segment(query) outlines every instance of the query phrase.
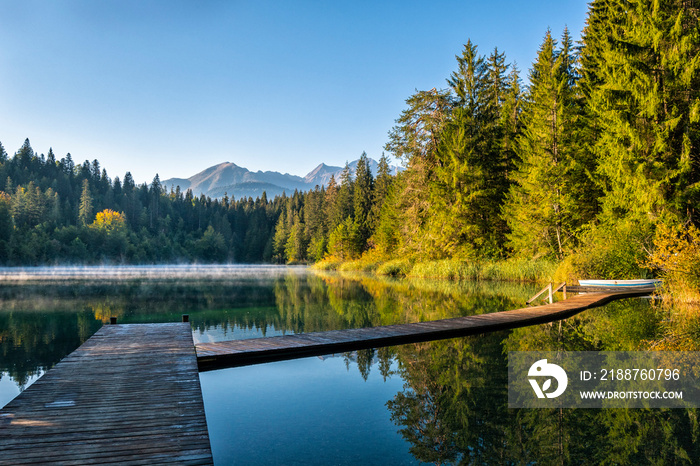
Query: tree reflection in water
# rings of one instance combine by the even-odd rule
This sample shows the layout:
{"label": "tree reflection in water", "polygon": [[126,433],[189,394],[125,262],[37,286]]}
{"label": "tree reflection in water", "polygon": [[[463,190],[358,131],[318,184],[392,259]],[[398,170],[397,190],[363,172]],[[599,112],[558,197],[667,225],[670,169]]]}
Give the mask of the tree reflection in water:
{"label": "tree reflection in water", "polygon": [[4,372],[16,383],[21,391],[30,379],[45,372],[89,338],[102,324],[94,319],[92,312],[83,310],[76,312],[27,313],[15,312],[0,312],[0,376]]}
{"label": "tree reflection in water", "polygon": [[[360,351],[344,357],[356,363],[361,377],[366,380],[375,361],[383,377],[401,376],[405,388],[387,403],[389,414],[417,460],[437,464],[691,464],[700,460],[698,440],[700,433],[696,410],[587,409],[508,409],[507,404],[507,351],[548,350],[636,350],[652,348],[661,336],[669,335],[669,318],[645,300],[627,300],[584,312],[565,321],[476,336],[397,347]],[[181,313],[189,313],[195,335],[225,339],[254,336],[276,333],[298,333],[423,321],[517,308],[537,290],[533,285],[383,279],[332,274],[289,274],[233,280],[94,283],[3,286],[0,290],[0,370],[22,387],[34,376],[48,369],[90,337],[111,316],[117,316],[122,323],[179,321]],[[663,339],[663,349],[674,349],[670,338]],[[390,372],[394,360],[398,362],[398,375]],[[688,336],[680,349],[688,348]]]}
{"label": "tree reflection in water", "polygon": [[660,317],[656,309],[644,300],[628,300],[585,312],[561,323],[545,324],[508,331],[451,340],[396,347],[401,375],[406,382],[405,389],[386,404],[402,435],[412,444],[411,453],[421,461],[438,464],[696,464],[700,457],[699,428],[696,409],[508,409],[507,404],[507,352],[538,350],[642,350],[658,337]]}

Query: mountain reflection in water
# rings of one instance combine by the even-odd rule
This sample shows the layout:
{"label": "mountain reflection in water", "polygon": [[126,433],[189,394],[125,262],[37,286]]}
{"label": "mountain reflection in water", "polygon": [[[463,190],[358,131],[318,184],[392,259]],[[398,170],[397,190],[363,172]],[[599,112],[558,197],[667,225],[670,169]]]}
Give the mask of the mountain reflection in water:
{"label": "mountain reflection in water", "polygon": [[[200,374],[215,460],[225,464],[235,459],[239,464],[280,464],[295,461],[306,464],[408,464],[421,462],[439,464],[695,464],[700,458],[696,410],[570,409],[508,409],[507,404],[507,351],[536,350],[640,350],[661,331],[661,315],[645,300],[624,300],[584,312],[563,322],[448,340],[356,352],[321,361],[315,358]],[[384,279],[311,272],[303,268],[232,268],[201,279],[192,273],[183,280],[142,275],[113,280],[97,276],[2,282],[0,297],[0,406],[8,402],[17,392],[80,345],[113,315],[122,323],[180,321],[180,314],[189,314],[195,341],[211,341],[415,322],[519,308],[538,288],[534,285]],[[286,439],[289,445],[266,448],[272,438]],[[329,439],[321,445],[308,440],[324,436]],[[295,425],[303,422],[307,430],[301,433]]]}

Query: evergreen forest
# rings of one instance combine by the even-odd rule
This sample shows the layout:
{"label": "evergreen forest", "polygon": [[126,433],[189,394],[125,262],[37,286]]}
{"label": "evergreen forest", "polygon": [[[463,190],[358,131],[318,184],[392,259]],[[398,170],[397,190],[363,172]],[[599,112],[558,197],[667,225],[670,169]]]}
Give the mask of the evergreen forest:
{"label": "evergreen forest", "polygon": [[404,169],[392,177],[386,156],[381,157],[378,173],[371,173],[364,153],[353,174],[347,165],[340,179],[332,179],[327,186],[268,199],[214,199],[163,186],[157,175],[150,184],[136,185],[130,174],[112,180],[97,160],[76,165],[69,154],[59,160],[50,149],[47,155],[35,153],[28,140],[12,157],[0,146],[0,264],[11,265],[70,263],[253,262],[282,263],[396,262],[541,260],[556,264],[565,276],[608,278],[638,278],[668,266],[654,251],[672,251],[700,222],[700,1],[592,0],[580,43],[573,40],[569,31],[544,31],[536,59],[524,76],[499,48],[483,53],[469,39],[457,55],[453,73],[430,90],[418,90],[406,99],[406,106],[388,135],[385,151],[401,160]]}

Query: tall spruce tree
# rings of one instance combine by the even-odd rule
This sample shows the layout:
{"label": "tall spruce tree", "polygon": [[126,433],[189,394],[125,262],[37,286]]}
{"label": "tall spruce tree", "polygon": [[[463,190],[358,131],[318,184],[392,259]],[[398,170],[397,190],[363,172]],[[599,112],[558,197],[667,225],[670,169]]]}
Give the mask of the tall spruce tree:
{"label": "tall spruce tree", "polygon": [[[404,184],[401,179],[406,173],[405,171],[398,174],[392,181],[379,209],[377,216],[376,225],[373,230],[372,242],[376,251],[386,257],[390,257],[407,250],[401,247],[401,240],[411,238],[405,234],[406,229],[411,227],[406,225],[401,221],[403,217],[400,207],[400,193],[405,192]],[[377,180],[381,180],[380,175]]]}
{"label": "tall spruce tree", "polygon": [[306,260],[306,255],[308,244],[304,223],[302,217],[298,212],[294,212],[289,231],[289,235],[285,245],[285,255],[288,262],[298,263]]}
{"label": "tall spruce tree", "polygon": [[22,146],[16,154],[14,158],[16,163],[23,168],[29,168],[32,160],[36,156],[31,146],[29,139],[27,138],[24,142]]}
{"label": "tall spruce tree", "polygon": [[371,234],[371,210],[374,199],[374,179],[370,170],[367,154],[363,152],[357,164],[353,193],[353,203],[354,219],[357,225],[358,239],[359,246],[361,250],[365,250],[367,246],[367,242]]}
{"label": "tall spruce tree", "polygon": [[80,225],[85,225],[89,224],[92,220],[93,216],[93,197],[90,188],[90,184],[88,179],[83,179],[82,188],[79,205],[78,220]]}
{"label": "tall spruce tree", "polygon": [[514,62],[507,77],[506,84],[505,94],[500,114],[500,123],[502,130],[501,148],[502,158],[505,168],[505,177],[510,183],[510,174],[514,168],[517,156],[515,151],[516,141],[521,129],[520,118],[522,107],[522,102],[521,83],[517,66]]}
{"label": "tall spruce tree", "polygon": [[388,161],[388,159],[383,152],[378,165],[378,171],[375,179],[373,204],[370,214],[370,228],[373,232],[378,225],[380,216],[381,210],[388,195],[393,179]]}
{"label": "tall spruce tree", "polygon": [[305,214],[307,231],[306,236],[308,240],[307,257],[313,261],[319,261],[324,257],[327,245],[326,240],[327,234],[325,212],[324,206],[326,194],[325,189],[317,185],[314,190],[306,194],[307,200],[305,203]]}
{"label": "tall spruce tree", "polygon": [[12,206],[12,200],[10,195],[6,192],[0,191],[0,263],[4,263],[7,259],[9,255],[9,245],[13,229]]}
{"label": "tall spruce tree", "polygon": [[339,188],[334,176],[332,174],[325,192],[324,205],[325,224],[324,229],[327,232],[333,231],[342,220],[341,215],[336,212],[337,206],[337,201]]}
{"label": "tall spruce tree", "polygon": [[589,124],[595,136],[591,147],[598,160],[597,179],[604,192],[600,221],[609,225],[624,221],[641,227],[661,222],[698,221],[697,211],[700,200],[700,154],[700,33],[700,5],[694,1],[673,0],[669,2],[608,0],[592,2],[583,39],[582,62]]}
{"label": "tall spruce tree", "polygon": [[335,218],[330,222],[337,226],[348,218],[352,218],[354,214],[354,184],[352,172],[347,161],[340,177],[340,184],[336,198],[336,205],[334,211]]}
{"label": "tall spruce tree", "polygon": [[465,46],[462,55],[457,57],[458,68],[448,80],[452,93],[453,108],[449,119],[444,126],[437,152],[437,160],[431,198],[432,211],[430,226],[431,236],[437,238],[446,256],[492,256],[500,254],[506,228],[499,212],[509,183],[507,176],[512,156],[502,148],[505,131],[501,116],[504,103],[508,94],[505,55],[496,50],[486,59],[478,55],[477,47],[469,41]]}
{"label": "tall spruce tree", "polygon": [[510,228],[509,243],[516,254],[532,256],[553,256],[561,259],[573,244],[577,228],[583,223],[579,211],[579,203],[593,201],[589,199],[576,200],[574,186],[581,181],[572,176],[577,156],[576,132],[578,115],[575,94],[574,54],[569,33],[565,30],[560,49],[548,30],[530,74],[530,83],[521,120],[523,127],[517,150],[520,158],[518,169],[513,176],[515,183],[511,189],[504,207],[504,215]]}
{"label": "tall spruce tree", "polygon": [[475,116],[480,113],[481,108],[484,104],[485,94],[482,92],[486,82],[486,68],[484,58],[478,55],[478,47],[469,40],[465,45],[461,56],[455,56],[458,64],[458,69],[452,73],[450,78],[447,81],[452,93],[453,106],[466,109],[471,115]]}

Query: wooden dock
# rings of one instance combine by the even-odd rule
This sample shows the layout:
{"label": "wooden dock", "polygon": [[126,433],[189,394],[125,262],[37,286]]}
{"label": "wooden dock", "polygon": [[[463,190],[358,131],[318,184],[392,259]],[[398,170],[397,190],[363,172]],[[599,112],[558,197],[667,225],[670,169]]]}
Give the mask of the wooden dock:
{"label": "wooden dock", "polygon": [[189,323],[114,325],[105,326],[79,348],[49,371],[0,411],[0,465],[43,464],[110,464],[133,465],[172,464],[213,464],[198,371],[357,350],[457,337],[554,321],[617,299],[647,295],[654,290],[635,289],[613,292],[596,292],[541,306],[435,321],[201,344],[194,346]]}
{"label": "wooden dock", "polygon": [[203,371],[320,355],[458,337],[549,322],[565,318],[589,308],[601,306],[613,300],[648,295],[655,289],[637,289],[601,292],[577,295],[566,300],[545,305],[500,312],[425,322],[290,335],[196,344],[199,371]]}
{"label": "wooden dock", "polygon": [[159,324],[107,325],[23,392],[0,411],[0,465],[41,464],[114,464],[127,465],[178,464],[213,464],[191,330],[189,323]]}

